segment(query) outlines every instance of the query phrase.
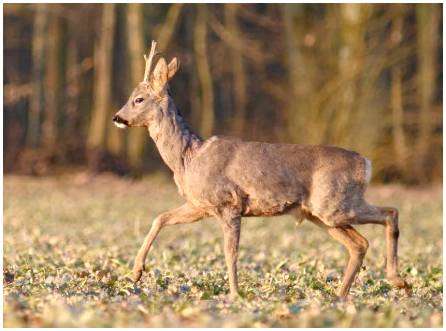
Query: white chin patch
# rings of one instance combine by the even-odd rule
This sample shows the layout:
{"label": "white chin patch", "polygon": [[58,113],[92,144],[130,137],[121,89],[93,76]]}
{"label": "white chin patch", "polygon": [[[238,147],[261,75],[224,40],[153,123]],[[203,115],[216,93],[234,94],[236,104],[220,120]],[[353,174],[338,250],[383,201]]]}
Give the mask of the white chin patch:
{"label": "white chin patch", "polygon": [[118,128],[124,129],[128,126],[122,123],[119,123],[115,121],[114,122],[115,126],[119,127]]}

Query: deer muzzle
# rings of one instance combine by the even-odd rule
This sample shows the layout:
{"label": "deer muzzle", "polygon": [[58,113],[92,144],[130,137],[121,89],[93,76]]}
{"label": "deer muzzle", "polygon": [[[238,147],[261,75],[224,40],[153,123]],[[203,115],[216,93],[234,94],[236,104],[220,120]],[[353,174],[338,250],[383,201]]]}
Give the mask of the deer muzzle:
{"label": "deer muzzle", "polygon": [[129,126],[129,122],[118,115],[115,115],[113,118],[113,122],[118,128],[122,128],[123,129]]}

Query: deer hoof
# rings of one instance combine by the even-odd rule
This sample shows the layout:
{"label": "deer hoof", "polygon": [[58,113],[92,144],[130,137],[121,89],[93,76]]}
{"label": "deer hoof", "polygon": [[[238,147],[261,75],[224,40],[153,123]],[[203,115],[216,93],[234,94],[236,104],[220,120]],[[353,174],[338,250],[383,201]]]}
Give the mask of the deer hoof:
{"label": "deer hoof", "polygon": [[408,288],[409,286],[407,282],[402,278],[398,276],[394,276],[394,277],[389,278],[390,283],[395,287],[398,288]]}
{"label": "deer hoof", "polygon": [[394,277],[389,278],[389,280],[392,286],[399,289],[404,289],[408,295],[411,295],[411,286],[402,278],[398,276],[394,276]]}
{"label": "deer hoof", "polygon": [[144,268],[145,267],[138,267],[133,269],[133,277],[132,277],[134,282],[138,282],[142,276],[142,275]]}

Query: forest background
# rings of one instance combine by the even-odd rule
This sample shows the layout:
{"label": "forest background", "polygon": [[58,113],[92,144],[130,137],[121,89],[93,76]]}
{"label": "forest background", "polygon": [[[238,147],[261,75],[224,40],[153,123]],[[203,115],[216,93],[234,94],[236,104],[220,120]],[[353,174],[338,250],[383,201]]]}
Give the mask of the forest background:
{"label": "forest background", "polygon": [[131,91],[143,77],[144,67],[143,54],[148,52],[151,39],[157,40],[160,49],[167,58],[178,57],[182,67],[171,84],[175,102],[194,130],[205,139],[215,134],[233,135],[247,140],[334,145],[357,151],[371,159],[374,166],[374,181],[422,184],[442,180],[442,4],[212,4],[6,4],[4,8],[4,171],[36,175],[49,175],[73,169],[81,169],[91,173],[110,171],[123,175],[137,176],[165,169],[145,129],[119,130],[112,125],[111,117],[126,101]]}

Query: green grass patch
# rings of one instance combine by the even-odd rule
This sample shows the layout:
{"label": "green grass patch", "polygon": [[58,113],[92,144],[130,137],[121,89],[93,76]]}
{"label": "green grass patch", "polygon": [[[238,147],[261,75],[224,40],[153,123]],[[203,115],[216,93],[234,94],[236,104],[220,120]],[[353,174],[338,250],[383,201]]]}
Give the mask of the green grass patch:
{"label": "green grass patch", "polygon": [[341,282],[347,252],[323,231],[308,222],[296,227],[291,217],[244,219],[242,228],[239,264],[239,281],[242,298],[232,303],[226,298],[229,290],[222,248],[222,236],[218,224],[212,219],[189,225],[172,226],[162,230],[147,258],[146,270],[140,283],[134,285],[130,278],[133,259],[155,215],[183,203],[171,179],[156,175],[135,182],[104,175],[87,182],[80,177],[38,178],[4,176],[4,325],[8,327],[32,326],[37,327],[103,326],[160,327],[352,327],[442,327],[442,187],[421,189],[394,186],[372,187],[368,195],[371,203],[396,206],[400,211],[400,271],[414,288],[411,297],[401,290],[393,289],[385,279],[385,236],[383,227],[370,225],[355,227],[371,242],[364,265],[351,291],[352,300],[345,303],[336,301],[334,295]]}

